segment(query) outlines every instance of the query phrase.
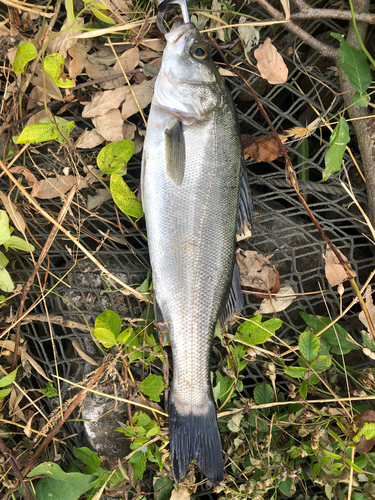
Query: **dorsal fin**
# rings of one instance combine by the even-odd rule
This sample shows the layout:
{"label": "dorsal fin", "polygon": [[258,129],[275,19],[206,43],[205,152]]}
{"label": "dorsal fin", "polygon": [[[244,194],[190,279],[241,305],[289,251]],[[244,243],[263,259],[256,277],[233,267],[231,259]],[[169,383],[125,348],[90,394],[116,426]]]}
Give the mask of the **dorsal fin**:
{"label": "dorsal fin", "polygon": [[181,121],[177,121],[169,128],[165,132],[166,152],[166,162],[167,174],[179,187],[182,183],[185,169],[185,142],[183,133],[183,129]]}

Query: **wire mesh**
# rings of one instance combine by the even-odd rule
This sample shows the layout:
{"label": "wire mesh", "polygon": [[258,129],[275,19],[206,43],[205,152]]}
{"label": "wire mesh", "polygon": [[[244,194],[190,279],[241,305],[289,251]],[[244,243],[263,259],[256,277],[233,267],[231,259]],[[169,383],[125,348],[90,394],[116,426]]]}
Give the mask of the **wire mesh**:
{"label": "wire mesh", "polygon": [[[252,238],[239,243],[240,248],[255,250],[265,255],[273,255],[271,260],[280,273],[281,285],[290,284],[299,295],[289,307],[277,315],[286,322],[280,334],[285,338],[296,335],[290,327],[300,329],[305,328],[299,311],[323,315],[337,315],[340,310],[339,294],[326,281],[324,270],[325,243],[298,200],[293,188],[285,182],[284,160],[279,159],[267,164],[247,161],[248,172],[255,208],[255,226]],[[31,313],[42,318],[47,313],[61,317],[66,324],[52,324],[55,349],[54,353],[47,321],[34,320],[21,326],[21,335],[26,340],[30,354],[43,368],[48,376],[56,373],[56,365],[60,376],[73,382],[79,382],[93,370],[93,366],[83,360],[72,346],[72,340],[77,339],[87,354],[99,363],[103,356],[98,350],[85,326],[93,326],[96,316],[106,309],[113,309],[123,318],[138,319],[145,306],[135,298],[109,289],[109,284],[92,262],[59,232],[50,250],[45,302],[40,302]],[[318,53],[305,46],[299,47],[294,61],[289,55],[288,46],[298,47],[298,40],[286,33],[276,35],[273,27],[262,29],[262,38],[270,35],[290,70],[289,83],[273,86],[253,74],[249,79],[278,132],[310,123],[321,113],[328,111],[326,118],[334,116],[342,107],[337,78],[334,74],[333,62],[324,60]],[[321,184],[321,174],[324,167],[324,156],[329,144],[329,132],[317,130],[310,135],[310,153],[307,158],[298,150],[301,141],[287,142],[286,148],[297,171],[309,171],[309,181],[300,183],[311,209],[332,241],[347,257],[357,274],[359,284],[363,285],[373,265],[373,251],[364,226],[358,219],[358,212],[339,183],[344,173],[333,174],[325,184]],[[105,202],[98,211],[100,218],[90,215],[73,204],[66,220],[72,233],[107,269],[132,286],[142,283],[149,267],[147,244],[138,231],[120,215],[124,235],[117,230],[118,218],[112,202]],[[249,91],[243,83],[233,78],[229,82],[237,108],[242,132],[260,136],[271,133]],[[39,168],[43,171],[60,173],[68,163],[61,150],[53,152],[62,161],[56,164],[48,146],[38,150]],[[40,245],[44,244],[51,228],[40,214],[29,209],[27,222],[31,232]],[[255,362],[248,364],[244,372],[244,397],[251,397],[255,386],[264,378],[261,368]],[[365,188],[350,157],[346,152],[344,162],[358,201],[366,206]],[[321,36],[332,31],[341,32],[341,26],[330,20],[308,22],[305,28],[314,36]],[[26,282],[33,266],[28,256],[21,256],[18,251],[13,276],[16,282]],[[138,186],[141,156],[137,154],[128,165],[127,181],[133,190]],[[354,307],[346,316],[344,325],[354,336],[359,331],[358,308]],[[252,316],[262,300],[246,294],[243,315]],[[79,432],[73,439],[74,444],[82,446],[82,424],[67,423],[67,433]],[[40,288],[36,281],[28,295],[25,309],[40,297]],[[45,201],[42,206],[56,217],[61,205],[58,201]],[[43,411],[47,414],[59,404],[58,398],[43,399]],[[32,387],[45,387],[46,382],[41,375],[33,373]],[[353,293],[349,285],[345,285],[343,308],[353,299]],[[68,384],[62,383],[61,387],[63,400],[71,397]],[[74,118],[81,130],[92,124],[80,118]],[[65,321],[73,321],[82,324],[82,329],[70,328]],[[232,63],[244,63],[243,55],[232,56]],[[3,176],[0,182],[3,190],[10,188]],[[321,287],[325,294],[302,295],[310,292],[319,292]],[[365,361],[360,359],[356,368],[360,370]],[[252,10],[252,15],[263,17],[260,12]],[[122,237],[122,244],[110,237]]]}

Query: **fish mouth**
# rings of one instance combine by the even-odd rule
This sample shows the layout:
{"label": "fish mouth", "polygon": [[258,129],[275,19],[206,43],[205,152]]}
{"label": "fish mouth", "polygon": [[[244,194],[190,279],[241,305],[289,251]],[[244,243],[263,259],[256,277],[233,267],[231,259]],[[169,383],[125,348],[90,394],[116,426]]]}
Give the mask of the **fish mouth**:
{"label": "fish mouth", "polygon": [[191,32],[191,31],[196,30],[196,28],[194,24],[189,22],[190,23],[184,23],[174,29],[167,34],[166,33],[165,38],[169,44],[175,45],[175,49],[177,44],[180,45],[185,45],[185,43],[181,43],[183,37],[183,42],[185,42],[187,36],[183,36]]}

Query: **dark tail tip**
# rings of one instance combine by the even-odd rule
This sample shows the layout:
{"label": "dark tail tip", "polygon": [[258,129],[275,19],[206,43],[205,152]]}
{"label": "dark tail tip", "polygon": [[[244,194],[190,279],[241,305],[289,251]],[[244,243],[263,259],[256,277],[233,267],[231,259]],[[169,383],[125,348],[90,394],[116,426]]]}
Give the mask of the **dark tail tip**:
{"label": "dark tail tip", "polygon": [[216,410],[214,402],[210,400],[207,403],[207,411],[205,415],[196,415],[192,414],[182,415],[178,412],[172,401],[170,399],[169,408],[169,429],[170,443],[173,466],[173,476],[176,483],[179,483],[182,477],[188,472],[190,460],[194,460],[205,475],[214,485],[218,484],[223,478],[223,471],[222,450],[219,430],[217,425]]}

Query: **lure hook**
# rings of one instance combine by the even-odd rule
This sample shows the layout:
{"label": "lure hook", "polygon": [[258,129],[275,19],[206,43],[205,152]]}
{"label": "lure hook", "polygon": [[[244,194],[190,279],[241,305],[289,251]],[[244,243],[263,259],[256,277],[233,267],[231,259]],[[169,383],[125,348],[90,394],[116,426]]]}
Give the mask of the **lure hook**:
{"label": "lure hook", "polygon": [[182,11],[183,19],[184,23],[189,23],[190,21],[186,0],[164,0],[159,3],[157,14],[157,19],[156,23],[158,28],[163,34],[167,33],[164,23],[164,17],[167,12],[170,8],[171,5],[176,4],[180,5]]}

